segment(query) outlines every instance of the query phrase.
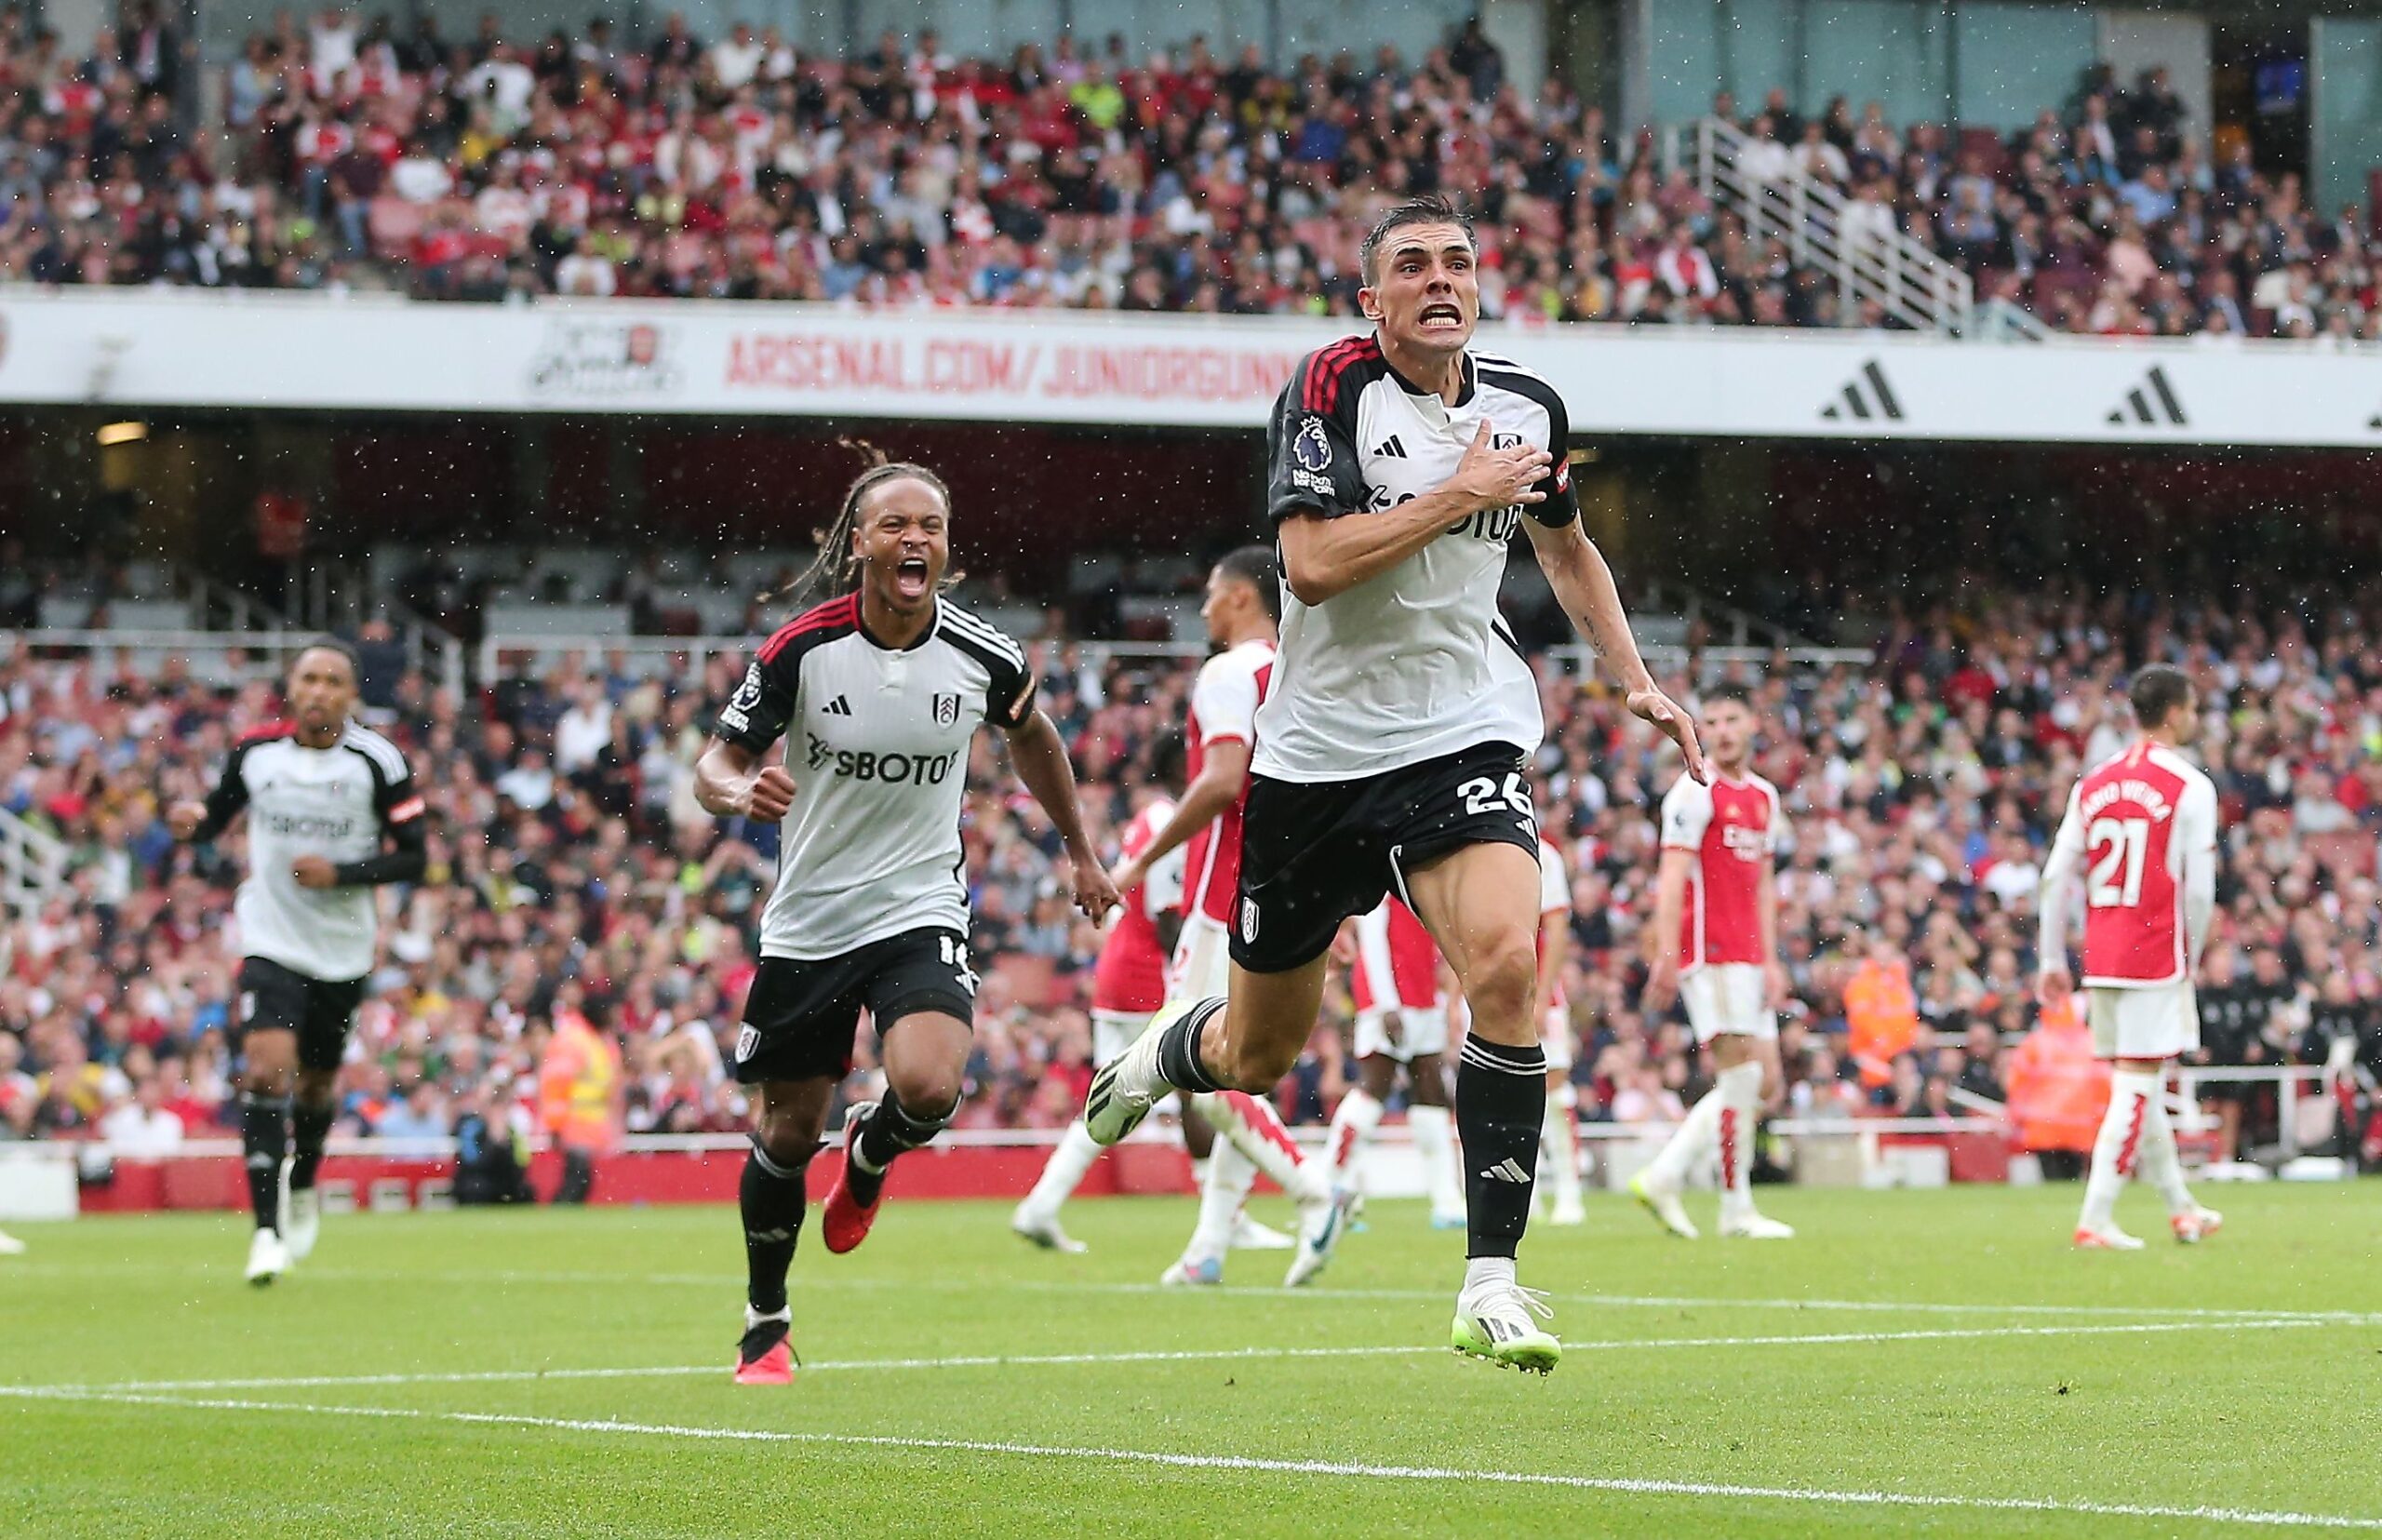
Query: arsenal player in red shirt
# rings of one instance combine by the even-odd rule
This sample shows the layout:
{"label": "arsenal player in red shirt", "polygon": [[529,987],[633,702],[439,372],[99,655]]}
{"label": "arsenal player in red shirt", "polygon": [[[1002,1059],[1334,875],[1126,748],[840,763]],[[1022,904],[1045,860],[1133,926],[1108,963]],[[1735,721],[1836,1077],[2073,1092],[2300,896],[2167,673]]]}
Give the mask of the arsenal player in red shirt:
{"label": "arsenal player in red shirt", "polygon": [[2176,1239],[2193,1244],[2218,1229],[2222,1216],[2196,1203],[2185,1183],[2162,1095],[2169,1062],[2201,1045],[2193,982],[2214,913],[2218,799],[2212,781],[2179,752],[2198,732],[2198,701],[2189,678],[2174,667],[2151,664],[2135,675],[2128,692],[2141,737],[2125,751],[2084,774],[2074,789],[2042,875],[2038,989],[2046,1006],[2064,1004],[2074,985],[2068,960],[2068,923],[2080,868],[2085,898],[2082,977],[2096,1054],[2115,1062],[2110,1101],[2095,1143],[2075,1245],[2084,1249],[2139,1250],[2144,1243],[2116,1227],[2113,1205],[2125,1180],[2138,1172],[2161,1189]]}
{"label": "arsenal player in red shirt", "polygon": [[1699,1045],[1710,1053],[1716,1080],[1652,1163],[1630,1180],[1630,1190],[1666,1227],[1689,1239],[1698,1233],[1679,1200],[1692,1163],[1718,1145],[1721,1179],[1720,1226],[1724,1237],[1789,1239],[1793,1229],[1755,1211],[1748,1183],[1754,1130],[1763,1102],[1780,1083],[1775,1011],[1786,1002],[1786,978],[1777,959],[1773,856],[1784,831],[1777,789],[1749,768],[1759,720],[1744,687],[1724,684],[1708,692],[1702,705],[1701,733],[1714,774],[1709,785],[1683,773],[1664,798],[1653,961],[1643,1001],[1650,1011],[1665,1010],[1675,996],[1682,1002]]}

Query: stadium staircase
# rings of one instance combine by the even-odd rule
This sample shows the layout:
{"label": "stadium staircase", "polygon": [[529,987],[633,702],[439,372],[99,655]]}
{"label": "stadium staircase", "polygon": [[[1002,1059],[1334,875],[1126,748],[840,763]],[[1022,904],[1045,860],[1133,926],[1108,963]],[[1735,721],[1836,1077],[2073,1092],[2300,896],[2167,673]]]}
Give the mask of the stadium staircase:
{"label": "stadium staircase", "polygon": [[66,889],[68,851],[63,842],[28,821],[5,809],[0,809],[0,901],[18,915],[33,915]]}
{"label": "stadium staircase", "polygon": [[1753,138],[1727,120],[1709,116],[1670,136],[1666,150],[1669,166],[1690,167],[1696,186],[1715,206],[1737,215],[1754,242],[1774,239],[1783,243],[1794,266],[1827,273],[1834,282],[1840,312],[1848,316],[1873,301],[1890,321],[1916,331],[1982,340],[2038,340],[2048,334],[2040,320],[1999,299],[1979,304],[1970,275],[1922,242],[1897,229],[1878,232],[1847,225],[1847,212],[1856,204],[1837,188],[1788,167],[1772,176],[1746,164]]}

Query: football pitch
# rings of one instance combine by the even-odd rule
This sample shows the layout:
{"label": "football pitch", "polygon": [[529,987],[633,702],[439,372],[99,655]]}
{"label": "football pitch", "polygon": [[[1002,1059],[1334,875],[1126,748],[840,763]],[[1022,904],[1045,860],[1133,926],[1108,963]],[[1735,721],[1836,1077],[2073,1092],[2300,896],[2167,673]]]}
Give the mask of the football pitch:
{"label": "football pitch", "polygon": [[1522,1279],[1552,1292],[1568,1356],[1549,1380],[1457,1359],[1444,1346],[1462,1238],[1427,1229],[1420,1204],[1378,1202],[1317,1287],[1282,1292],[1279,1254],[1237,1252],[1225,1289],[1163,1292],[1152,1283],[1189,1225],[1189,1199],[1106,1199],[1069,1209],[1087,1256],[1034,1252],[1007,1233],[1005,1204],[895,1202],[861,1252],[831,1258],[807,1235],[795,1269],[796,1346],[808,1362],[791,1390],[730,1385],[743,1266],[735,1216],[725,1208],[475,1212],[328,1220],[316,1255],[267,1291],[243,1285],[244,1225],[229,1215],[113,1218],[20,1228],[31,1254],[0,1263],[0,1533],[42,1536],[996,1534],[2161,1535],[2382,1528],[2382,1289],[2375,1281],[2382,1183],[2209,1189],[2228,1227],[2200,1249],[2173,1246],[2137,1190],[2121,1211],[2152,1248],[2132,1255],[2069,1252],[2075,1188],[1764,1192],[1764,1208],[1803,1232],[1789,1243],[1671,1240],[1621,1199],[1594,1199],[1587,1227],[1533,1231]]}

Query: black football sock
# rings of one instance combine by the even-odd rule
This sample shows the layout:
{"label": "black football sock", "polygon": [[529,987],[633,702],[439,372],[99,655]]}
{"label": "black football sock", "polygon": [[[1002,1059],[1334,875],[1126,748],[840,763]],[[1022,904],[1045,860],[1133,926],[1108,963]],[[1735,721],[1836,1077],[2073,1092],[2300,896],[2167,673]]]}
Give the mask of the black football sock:
{"label": "black football sock", "polygon": [[786,1279],[806,1208],[805,1175],[801,1168],[790,1168],[771,1158],[756,1142],[750,1147],[740,1183],[740,1209],[744,1232],[748,1269],[748,1303],[754,1311],[767,1317],[787,1309]]}
{"label": "black football sock", "polygon": [[336,1102],[328,1099],[317,1104],[298,1100],[292,1108],[291,1173],[290,1184],[293,1190],[308,1190],[314,1186],[328,1134],[336,1118]]}
{"label": "black football sock", "polygon": [[1156,1054],[1159,1074],[1171,1085],[1192,1095],[1214,1092],[1224,1088],[1203,1063],[1199,1050],[1203,1027],[1222,1013],[1226,1001],[1220,998],[1199,1001],[1162,1029]]}
{"label": "black football sock", "polygon": [[855,1157],[848,1180],[854,1198],[863,1207],[874,1205],[880,1197],[885,1172],[899,1155],[926,1145],[949,1125],[957,1109],[956,1105],[930,1118],[921,1118],[905,1109],[890,1089],[863,1126],[853,1146]]}
{"label": "black football sock", "polygon": [[289,1098],[244,1095],[242,1105],[242,1135],[247,1178],[257,1227],[278,1230],[280,1166],[288,1146]]}
{"label": "black football sock", "polygon": [[1462,1047],[1456,1080],[1455,1117],[1464,1164],[1468,1216],[1468,1258],[1513,1257],[1528,1225],[1546,1108],[1546,1057],[1540,1046],[1512,1047],[1468,1035]]}

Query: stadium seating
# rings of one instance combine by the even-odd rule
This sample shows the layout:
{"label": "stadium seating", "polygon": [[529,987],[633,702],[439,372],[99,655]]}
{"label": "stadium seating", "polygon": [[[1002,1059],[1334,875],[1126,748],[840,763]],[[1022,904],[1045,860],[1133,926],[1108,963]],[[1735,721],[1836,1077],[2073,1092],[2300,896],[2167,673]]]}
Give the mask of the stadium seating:
{"label": "stadium seating", "polygon": [[[2035,865],[2077,767],[2121,741],[2125,665],[2154,651],[2189,663],[2211,690],[2206,755],[2225,802],[2228,834],[2217,944],[2248,1026],[2209,1045],[2215,1062],[2317,1063],[2343,1031],[2382,1042],[2382,917],[2375,862],[2382,809],[2382,619],[2370,596],[2253,613],[2156,611],[2064,597],[1973,596],[1960,608],[1891,621],[1869,665],[1778,666],[1761,680],[1772,730],[1760,766],[1786,791],[1794,841],[1780,879],[1787,957],[1800,1003],[1786,1034],[1790,1105],[1803,1111],[1943,1116],[1953,1090],[1998,1097],[2002,1047],[2027,1033]],[[377,719],[408,754],[433,810],[432,880],[407,898],[341,1084],[343,1131],[362,1133],[425,1079],[438,1107],[521,1093],[532,1079],[524,1036],[570,976],[627,1048],[633,1128],[676,1132],[736,1129],[744,1113],[719,1057],[751,967],[754,900],[769,879],[772,831],[717,825],[692,807],[686,782],[710,713],[733,687],[740,661],[723,652],[666,671],[509,673],[462,703],[408,676]],[[201,792],[234,732],[272,709],[263,686],[200,686],[171,667],[118,673],[21,651],[0,661],[0,812],[66,842],[65,887],[0,929],[0,1137],[89,1137],[141,1080],[161,1078],[167,1105],[196,1130],[219,1125],[228,1097],[223,1030],[234,982],[223,944],[237,841],[218,853],[174,847],[157,820],[160,804]],[[1672,1115],[1696,1075],[1679,1027],[1638,1011],[1639,933],[1651,904],[1654,806],[1677,761],[1603,692],[1572,690],[1550,661],[1542,810],[1573,861],[1576,952],[1570,973],[1584,1118],[1637,1121]],[[964,1123],[1011,1126],[1062,1123],[1079,1101],[1091,1042],[1082,1005],[1095,933],[1064,908],[1047,837],[997,786],[989,745],[973,761],[967,831],[985,980]],[[1078,651],[1048,639],[1033,645],[1046,705],[1074,748],[1092,823],[1104,839],[1126,814],[1151,733],[1182,716],[1189,659]],[[1284,1095],[1297,1118],[1321,1118],[1346,1083],[1337,1038],[1321,1034]],[[1907,975],[1913,1004],[1903,1021],[1852,1023],[1844,1000],[1863,969]],[[555,727],[566,710],[586,713],[605,747],[566,751]]]}
{"label": "stadium seating", "polygon": [[[1354,313],[1353,224],[1409,190],[1482,190],[1483,309],[1507,318],[1816,327],[1891,324],[1722,210],[1657,154],[1664,136],[1610,123],[1558,83],[1526,100],[1486,43],[1460,72],[1442,49],[1422,64],[1309,58],[1279,74],[1187,47],[1085,59],[1028,46],[1007,62],[952,60],[931,39],[846,59],[798,55],[771,31],[757,40],[759,70],[681,36],[641,52],[587,33],[519,48],[333,13],[258,34],[222,79],[223,120],[185,140],[173,126],[181,81],[139,74],[134,46],[80,60],[52,57],[13,18],[0,26],[0,61],[26,105],[7,128],[0,275],[43,281],[316,288],[394,288],[434,299],[552,294],[808,299],[860,306],[1051,306],[1235,313]],[[2160,77],[2132,87],[2102,75],[2018,133],[1931,123],[1895,127],[1840,98],[1807,124],[1777,91],[1760,114],[1718,102],[1769,163],[1822,180],[1970,271],[1981,297],[2024,307],[2053,329],[2118,335],[2255,334],[2347,341],[2382,335],[2365,221],[2308,208],[2297,179],[2262,174],[2242,144],[2220,162]]]}

